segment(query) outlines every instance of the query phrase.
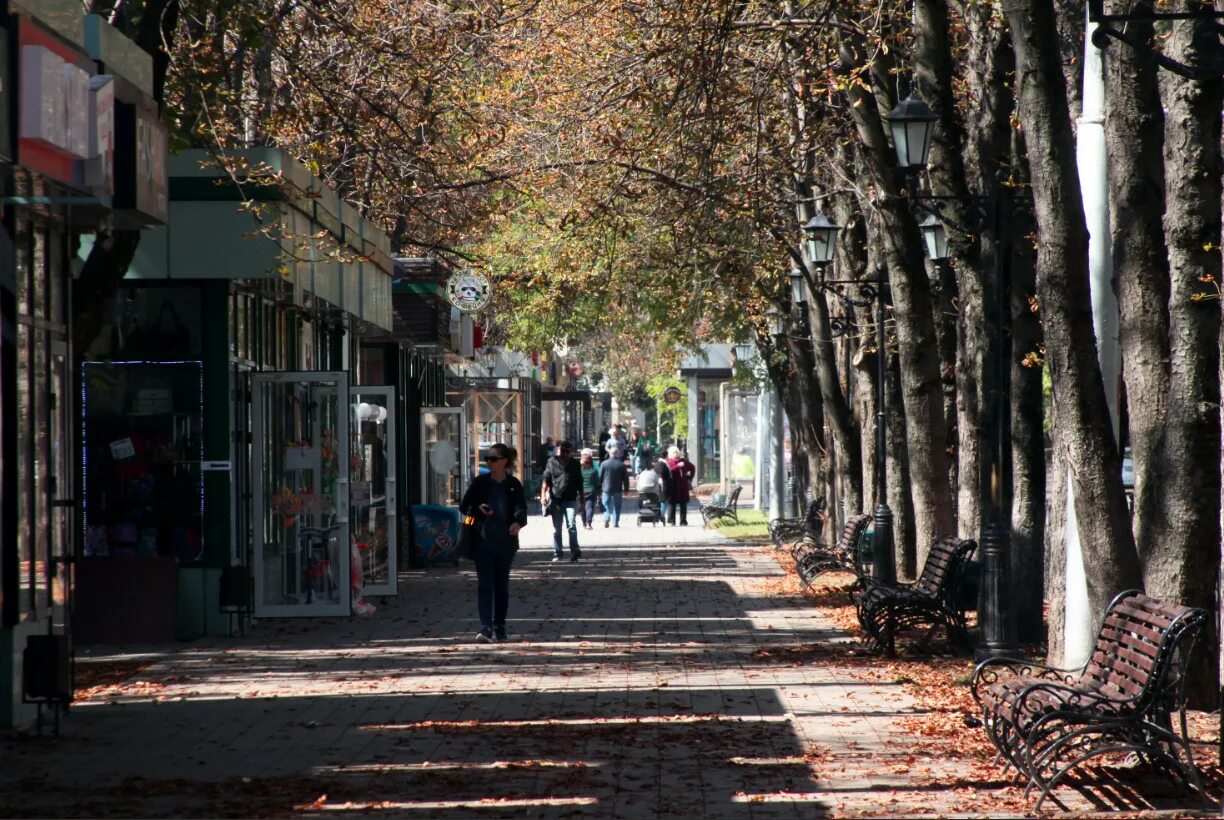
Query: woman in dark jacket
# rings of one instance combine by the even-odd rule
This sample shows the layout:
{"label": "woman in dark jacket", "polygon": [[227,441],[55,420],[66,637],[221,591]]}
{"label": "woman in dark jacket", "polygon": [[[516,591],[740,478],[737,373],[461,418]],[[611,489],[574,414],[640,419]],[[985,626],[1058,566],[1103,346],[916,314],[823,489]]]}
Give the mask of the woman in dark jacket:
{"label": "woman in dark jacket", "polygon": [[481,626],[475,640],[482,642],[508,641],[506,629],[509,573],[515,554],[519,547],[518,533],[528,520],[525,490],[521,482],[511,472],[516,466],[517,451],[507,445],[498,443],[490,447],[485,458],[489,473],[474,478],[460,504],[461,513],[476,518],[482,536],[474,554],[478,580],[478,608]]}

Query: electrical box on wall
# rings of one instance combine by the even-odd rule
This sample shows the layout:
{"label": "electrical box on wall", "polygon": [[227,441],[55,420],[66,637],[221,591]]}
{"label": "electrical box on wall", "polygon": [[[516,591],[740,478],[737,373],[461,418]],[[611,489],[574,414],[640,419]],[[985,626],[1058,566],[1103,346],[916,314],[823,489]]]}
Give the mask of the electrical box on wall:
{"label": "electrical box on wall", "polygon": [[32,635],[27,640],[27,644],[23,652],[23,678],[25,699],[38,702],[69,703],[72,699],[70,644],[67,635]]}

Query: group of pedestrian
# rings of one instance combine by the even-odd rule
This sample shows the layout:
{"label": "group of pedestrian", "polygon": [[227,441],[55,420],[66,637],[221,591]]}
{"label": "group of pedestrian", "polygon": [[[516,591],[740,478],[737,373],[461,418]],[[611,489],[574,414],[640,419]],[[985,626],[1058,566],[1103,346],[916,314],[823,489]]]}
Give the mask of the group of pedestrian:
{"label": "group of pedestrian", "polygon": [[[575,460],[571,441],[559,441],[554,448],[550,437],[541,448],[542,480],[539,500],[544,514],[552,518],[553,528],[554,563],[563,560],[563,529],[567,531],[570,561],[577,562],[583,554],[578,544],[577,523],[580,515],[585,529],[593,529],[597,493],[602,506],[605,527],[619,527],[623,496],[629,488],[629,469],[623,459],[632,454],[638,492],[658,492],[666,524],[686,526],[691,484],[697,470],[676,446],[669,447],[666,457],[653,458],[654,442],[638,430],[631,451],[622,426],[610,429],[606,443],[600,443],[608,455],[596,466],[592,449],[584,448]],[[514,472],[518,451],[500,442],[489,447],[484,458],[486,471],[475,477],[460,502],[460,514],[474,518],[480,536],[473,553],[477,574],[478,612],[481,626],[476,638],[480,642],[508,641],[506,626],[510,569],[519,546],[519,532],[527,523],[526,491]]]}

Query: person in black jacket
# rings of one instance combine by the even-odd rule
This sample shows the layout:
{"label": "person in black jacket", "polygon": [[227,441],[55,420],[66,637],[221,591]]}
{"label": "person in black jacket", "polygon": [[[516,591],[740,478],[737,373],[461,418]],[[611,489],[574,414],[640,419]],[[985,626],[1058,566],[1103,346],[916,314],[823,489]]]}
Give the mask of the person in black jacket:
{"label": "person in black jacket", "polygon": [[479,642],[508,641],[506,625],[510,568],[519,546],[519,532],[528,522],[525,488],[511,472],[516,466],[517,451],[508,445],[497,443],[489,448],[485,457],[489,472],[473,479],[460,504],[460,512],[474,517],[479,524],[481,538],[474,554],[478,580],[477,595],[481,628],[476,637]]}
{"label": "person in black jacket", "polygon": [[568,441],[561,441],[558,445],[558,454],[549,460],[542,475],[540,502],[544,514],[551,516],[554,529],[554,562],[560,561],[562,556],[562,538],[561,533],[563,520],[568,530],[568,534],[571,562],[577,562],[581,555],[577,534],[577,511],[585,499],[580,465],[572,456],[572,444]]}

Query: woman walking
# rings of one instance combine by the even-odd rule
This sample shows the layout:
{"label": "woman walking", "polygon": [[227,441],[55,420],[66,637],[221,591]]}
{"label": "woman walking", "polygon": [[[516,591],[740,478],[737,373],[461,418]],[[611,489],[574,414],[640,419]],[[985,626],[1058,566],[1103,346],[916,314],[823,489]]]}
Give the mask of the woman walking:
{"label": "woman walking", "polygon": [[471,483],[460,504],[461,514],[473,516],[477,520],[481,537],[475,552],[478,606],[481,628],[476,637],[478,642],[508,641],[506,625],[510,568],[519,546],[518,534],[528,521],[526,497],[523,485],[512,473],[516,466],[517,450],[498,442],[489,448],[485,457],[488,473],[477,476]]}
{"label": "woman walking", "polygon": [[675,525],[678,511],[681,526],[687,526],[687,509],[690,499],[690,492],[691,482],[696,472],[695,466],[682,454],[678,447],[673,446],[668,449],[668,458],[667,462],[672,478],[671,496],[668,514],[668,523]]}
{"label": "woman walking", "polygon": [[596,498],[598,497],[600,485],[600,471],[593,461],[593,451],[589,448],[581,450],[580,466],[583,490],[585,497],[583,508],[583,522],[585,529],[590,530],[594,519]]}

